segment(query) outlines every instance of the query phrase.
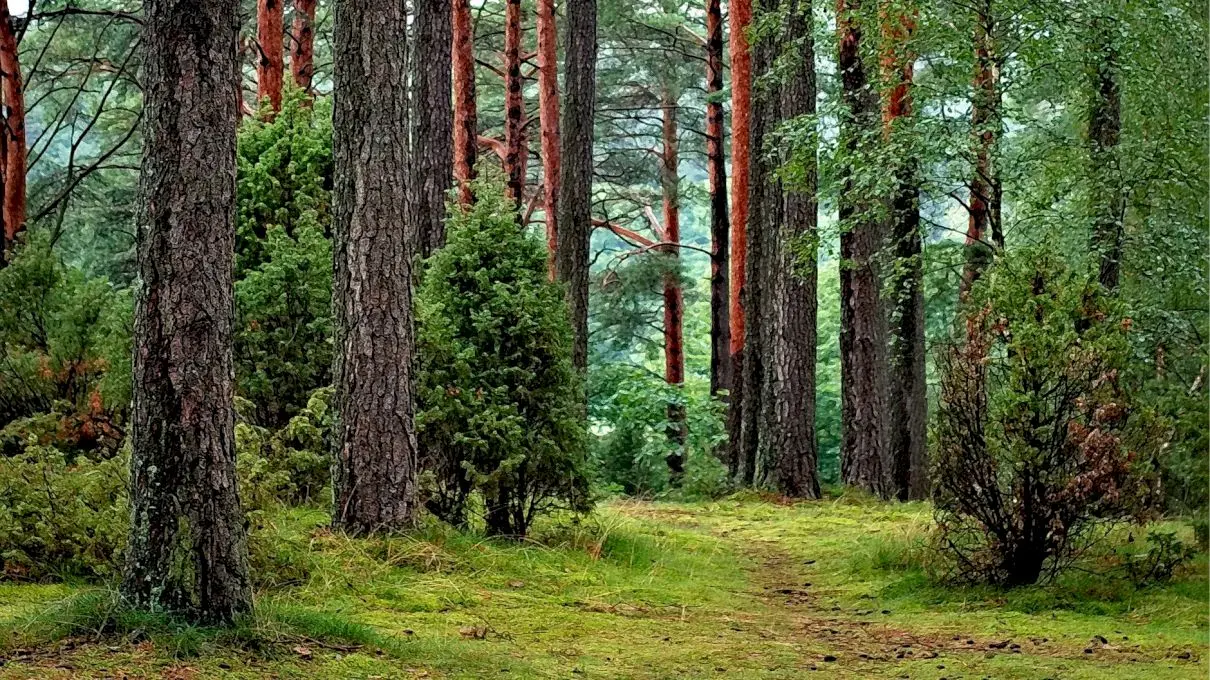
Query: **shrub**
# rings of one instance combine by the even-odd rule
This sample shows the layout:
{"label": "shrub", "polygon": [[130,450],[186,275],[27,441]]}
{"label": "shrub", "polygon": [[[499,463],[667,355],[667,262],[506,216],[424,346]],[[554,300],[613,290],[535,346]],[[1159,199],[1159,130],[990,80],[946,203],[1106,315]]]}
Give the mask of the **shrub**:
{"label": "shrub", "polygon": [[1170,581],[1178,570],[1192,560],[1197,554],[1197,548],[1182,541],[1174,532],[1153,530],[1149,532],[1144,545],[1139,549],[1137,543],[1132,543],[1130,547],[1119,550],[1125,572],[1130,581],[1137,586],[1141,586]]}
{"label": "shrub", "polygon": [[[301,505],[323,500],[329,488],[331,459],[329,441],[333,416],[330,409],[332,387],[324,387],[312,393],[305,407],[280,430],[274,431],[252,424],[242,417],[236,426],[237,464],[240,476],[242,502],[246,509],[263,510],[279,505]],[[251,405],[240,399],[240,412],[246,412]]]}
{"label": "shrub", "polygon": [[120,572],[120,557],[129,521],[127,482],[128,456],[122,455],[97,462],[81,456],[69,465],[63,453],[53,447],[31,444],[20,455],[0,457],[0,574],[11,578],[32,579],[72,576],[90,578],[110,577]]}
{"label": "shrub", "polygon": [[1066,567],[1093,536],[1089,529],[1098,521],[1137,517],[1144,512],[1155,490],[1147,470],[1153,463],[1146,413],[1132,405],[1118,375],[1128,355],[1127,336],[1130,323],[1093,277],[1067,268],[1059,258],[1043,250],[1026,250],[1001,258],[977,286],[965,318],[966,338],[940,356],[941,382],[935,429],[935,509],[942,549],[953,560],[957,575],[965,579],[1015,586],[1033,583]]}
{"label": "shrub", "polygon": [[477,490],[482,497],[487,528],[490,534],[523,536],[536,516],[560,507],[581,511],[589,507],[581,385],[571,363],[572,334],[562,287],[547,281],[546,253],[540,242],[523,232],[497,184],[484,181],[476,190],[477,202],[469,209],[456,210],[449,224],[449,243],[430,259],[419,290],[420,407],[417,420],[426,460],[430,510],[453,523],[464,522],[469,494]]}

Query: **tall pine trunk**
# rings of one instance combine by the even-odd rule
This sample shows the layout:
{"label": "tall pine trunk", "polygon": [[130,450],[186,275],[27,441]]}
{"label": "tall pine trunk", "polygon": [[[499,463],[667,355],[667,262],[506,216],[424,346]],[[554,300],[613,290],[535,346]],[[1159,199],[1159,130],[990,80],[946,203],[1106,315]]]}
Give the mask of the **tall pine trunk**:
{"label": "tall pine trunk", "polygon": [[226,623],[252,608],[244,518],[237,490],[232,340],[236,170],[236,128],[239,115],[240,82],[236,46],[239,30],[237,0],[147,0],[143,28],[143,152],[137,232],[138,269],[141,283],[137,288],[134,335],[131,479],[131,521],[121,592],[126,601],[139,609],[179,611],[200,623]]}
{"label": "tall pine trunk", "polygon": [[257,41],[258,45],[257,78],[257,91],[258,105],[267,98],[273,113],[281,110],[284,69],[284,12],[282,0],[257,0]]}
{"label": "tall pine trunk", "polygon": [[1117,149],[1121,134],[1121,98],[1119,85],[1117,48],[1114,42],[1116,22],[1110,17],[1098,17],[1093,23],[1094,39],[1090,53],[1096,58],[1088,132],[1092,170],[1091,175],[1095,181],[1093,189],[1093,219],[1091,249],[1099,259],[1099,282],[1106,290],[1114,291],[1119,283],[1126,201],[1118,166]]}
{"label": "tall pine trunk", "polygon": [[751,101],[752,90],[751,57],[746,33],[752,19],[752,0],[733,0],[729,6],[729,48],[732,76],[732,184],[731,189],[729,295],[730,347],[732,382],[728,420],[730,447],[729,469],[733,476],[740,476],[744,454],[741,441],[744,403],[743,364],[745,355],[746,325],[744,302],[748,249],[747,227],[748,223]]}
{"label": "tall pine trunk", "polygon": [[883,243],[882,225],[866,188],[859,185],[856,165],[868,160],[868,150],[877,132],[879,106],[876,92],[870,88],[861,52],[860,0],[837,0],[838,61],[845,112],[841,122],[841,139],[847,159],[839,201],[839,219],[841,223],[841,320],[840,343],[842,375],[842,414],[841,475],[844,482],[884,497],[887,493],[886,467],[888,448],[888,391],[886,329],[876,257]]}
{"label": "tall pine trunk", "polygon": [[1000,113],[1001,102],[998,59],[995,47],[995,20],[993,12],[993,0],[977,0],[976,5],[974,39],[975,70],[971,106],[971,126],[974,143],[974,163],[968,202],[968,228],[965,241],[966,259],[959,291],[964,298],[991,261],[995,250],[1003,248],[1004,242],[1000,219],[1001,185],[996,165],[996,151],[1001,130]]}
{"label": "tall pine trunk", "polygon": [[725,140],[725,123],[723,105],[721,99],[723,88],[723,25],[720,0],[706,0],[706,51],[707,65],[706,144],[710,214],[711,256],[711,344],[710,389],[712,396],[731,389],[732,377],[730,356],[729,267],[730,247]]}
{"label": "tall pine trunk", "polygon": [[[790,497],[819,498],[820,490],[817,471],[816,411],[817,291],[817,176],[815,153],[812,149],[804,161],[807,165],[799,183],[783,187],[782,223],[773,254],[774,282],[772,287],[773,325],[771,330],[767,381],[771,384],[771,403],[766,406],[772,415],[767,480],[781,493]],[[788,56],[793,67],[781,87],[780,116],[783,121],[814,115],[816,110],[816,85],[810,0],[790,0],[783,28]]]}
{"label": "tall pine trunk", "polygon": [[555,255],[557,248],[557,205],[560,157],[559,152],[559,111],[557,61],[557,33],[554,0],[537,0],[537,58],[539,89],[540,150],[543,168],[543,191],[542,202],[545,219],[549,269],[552,280],[555,273]]}
{"label": "tall pine trunk", "polygon": [[912,122],[912,98],[914,55],[910,44],[916,21],[916,9],[885,8],[881,13],[883,23],[882,68],[886,95],[882,101],[883,137],[897,151],[894,169],[897,183],[888,205],[889,233],[894,262],[889,275],[891,345],[889,350],[891,423],[890,428],[890,479],[893,494],[901,500],[926,498],[928,491],[926,443],[927,401],[925,374],[925,344],[922,254],[916,160],[907,142]]}
{"label": "tall pine trunk", "polygon": [[317,0],[294,0],[294,10],[292,26],[292,33],[294,39],[291,56],[291,74],[296,85],[305,92],[311,92],[314,69],[314,30]]}
{"label": "tall pine trunk", "polygon": [[525,140],[525,110],[523,92],[524,85],[521,72],[522,8],[521,0],[506,0],[504,43],[505,103],[504,138],[505,151],[504,166],[508,194],[518,209],[524,197],[526,156],[527,152]]}
{"label": "tall pine trunk", "polygon": [[[679,172],[679,151],[677,113],[678,100],[671,86],[665,86],[662,95],[662,141],[660,178],[663,201],[662,215],[664,232],[662,240],[669,244],[664,250],[667,257],[672,258],[669,270],[665,275],[663,292],[664,312],[665,379],[669,385],[677,388],[678,394],[684,383],[685,363],[683,340],[683,293],[681,285],[679,267],[680,219]],[[687,437],[686,412],[683,401],[679,398],[667,406],[668,435],[675,450],[666,459],[674,481],[684,473],[684,448]]]}
{"label": "tall pine trunk", "polygon": [[417,441],[414,426],[414,320],[412,314],[413,258],[418,237],[416,226],[407,222],[405,178],[408,170],[407,158],[405,40],[407,22],[402,1],[394,0],[341,0],[336,9],[334,27],[333,198],[335,271],[333,285],[336,360],[334,365],[335,403],[338,415],[333,434],[334,458],[334,526],[354,534],[408,529],[414,523],[417,507]]}
{"label": "tall pine trunk", "polygon": [[470,183],[474,178],[478,147],[478,134],[474,47],[474,33],[469,0],[452,0],[452,48],[454,107],[453,151],[454,157],[454,175],[459,184],[460,201],[465,205],[470,204],[473,199]]}
{"label": "tall pine trunk", "polygon": [[596,79],[597,33],[597,0],[568,0],[565,69],[565,91],[561,123],[561,166],[557,216],[559,226],[556,256],[556,279],[566,285],[571,319],[575,335],[573,363],[581,372],[587,369],[588,327],[588,287],[593,165],[593,131]]}
{"label": "tall pine trunk", "polygon": [[4,129],[2,133],[3,154],[0,158],[3,166],[0,170],[3,176],[3,199],[0,205],[0,219],[3,223],[3,243],[0,249],[0,266],[11,260],[13,246],[26,225],[26,175],[27,155],[24,90],[15,26],[6,0],[0,0],[0,80],[0,96],[2,96]]}
{"label": "tall pine trunk", "polygon": [[451,83],[452,8],[450,0],[414,0],[414,39],[412,47],[413,62],[417,68],[413,69],[411,101],[411,153],[412,175],[409,181],[411,222],[417,233],[421,257],[426,257],[445,244],[445,198],[453,180],[453,117]]}

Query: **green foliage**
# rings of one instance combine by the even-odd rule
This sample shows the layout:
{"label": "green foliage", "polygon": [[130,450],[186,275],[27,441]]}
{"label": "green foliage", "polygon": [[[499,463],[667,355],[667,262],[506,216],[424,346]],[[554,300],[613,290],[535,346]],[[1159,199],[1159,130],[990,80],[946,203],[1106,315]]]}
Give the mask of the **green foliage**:
{"label": "green foliage", "polygon": [[[314,503],[326,499],[325,493],[329,486],[331,458],[329,440],[333,418],[330,405],[333,388],[326,387],[315,391],[307,401],[307,405],[282,428],[275,431],[243,421],[236,423],[237,464],[241,483],[241,498],[245,509],[265,510],[282,504],[295,505]],[[245,409],[251,406],[244,400]]]}
{"label": "green foliage", "polygon": [[1145,410],[1135,409],[1121,374],[1129,355],[1128,332],[1131,320],[1121,317],[1121,306],[1105,294],[1094,277],[1070,267],[1050,251],[1039,248],[1022,250],[999,259],[976,287],[966,317],[966,337],[941,356],[942,381],[935,429],[934,494],[941,547],[952,559],[957,577],[1019,587],[1062,571],[1094,537],[1093,527],[1101,520],[1140,518],[1154,499],[1153,463],[1156,452],[1155,427]]}
{"label": "green foliage", "polygon": [[571,364],[571,331],[562,288],[547,281],[546,254],[540,242],[519,230],[514,212],[494,183],[483,181],[476,190],[477,201],[471,209],[456,211],[449,225],[448,244],[430,259],[419,292],[420,407],[417,422],[434,475],[431,508],[454,523],[463,520],[467,496],[473,489],[483,496],[489,533],[523,536],[535,517],[561,506],[582,512],[589,507],[580,383]]}
{"label": "green foliage", "polygon": [[282,111],[269,123],[251,119],[239,131],[238,212],[236,254],[236,307],[235,358],[239,393],[255,404],[255,422],[278,429],[302,408],[312,391],[329,383],[333,354],[331,335],[332,254],[330,237],[331,129],[329,106],[321,100],[312,108],[300,92],[292,91],[286,96]]}
{"label": "green foliage", "polygon": [[1119,550],[1125,572],[1132,583],[1138,586],[1171,581],[1179,569],[1191,562],[1198,552],[1196,548],[1182,541],[1175,532],[1154,530],[1148,533],[1144,549],[1123,549]]}
{"label": "green foliage", "polygon": [[69,464],[62,452],[48,446],[29,444],[20,455],[0,456],[0,578],[35,579],[76,577],[108,578],[118,573],[129,520],[127,488],[127,456],[121,455],[97,462],[81,456]]}
{"label": "green foliage", "polygon": [[[116,449],[130,400],[130,370],[131,300],[128,292],[117,290],[103,279],[89,279],[79,270],[63,266],[43,241],[37,238],[20,250],[13,261],[0,272],[0,376],[0,422],[17,438],[15,451],[20,451],[31,431],[39,435],[39,443],[83,450]],[[33,417],[52,413],[56,427],[45,427],[47,420]]]}

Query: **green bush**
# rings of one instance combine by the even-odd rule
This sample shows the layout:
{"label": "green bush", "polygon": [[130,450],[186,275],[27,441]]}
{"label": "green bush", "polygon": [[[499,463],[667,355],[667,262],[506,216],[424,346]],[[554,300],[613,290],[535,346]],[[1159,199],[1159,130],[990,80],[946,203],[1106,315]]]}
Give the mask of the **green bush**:
{"label": "green bush", "polygon": [[[242,418],[236,425],[237,465],[239,469],[243,506],[249,510],[263,510],[282,505],[294,506],[325,501],[329,492],[331,460],[329,442],[333,416],[330,409],[333,388],[327,387],[315,391],[307,401],[307,405],[282,428],[274,431],[251,424]],[[241,399],[240,411],[245,411],[252,406]]]}
{"label": "green bush", "polygon": [[571,363],[572,334],[562,287],[547,280],[546,253],[541,243],[518,227],[516,215],[496,183],[479,183],[473,208],[456,209],[449,225],[448,244],[429,259],[418,294],[419,325],[420,401],[417,422],[423,445],[430,510],[453,523],[463,523],[470,493],[477,491],[483,500],[487,530],[496,535],[524,536],[535,517],[560,507],[580,511],[589,509],[581,384]]}
{"label": "green bush", "polygon": [[316,102],[313,109],[299,92],[289,93],[280,112],[270,123],[250,118],[239,133],[238,206],[235,297],[237,314],[234,341],[238,392],[255,404],[255,422],[277,430],[304,407],[310,392],[331,382],[332,349],[331,324],[332,254],[330,236],[331,135],[330,112],[324,102]]}
{"label": "green bush", "polygon": [[1098,533],[1091,529],[1104,520],[1141,519],[1155,501],[1157,486],[1153,475],[1158,437],[1147,411],[1134,404],[1121,372],[1129,357],[1128,333],[1131,326],[1116,300],[1101,288],[1095,276],[1068,267],[1061,258],[1044,249],[1024,249],[1000,258],[975,287],[965,317],[965,337],[940,355],[941,382],[934,436],[934,500],[942,550],[952,559],[957,577],[1010,586],[1029,585],[1066,568]]}
{"label": "green bush", "polygon": [[127,477],[128,456],[121,455],[97,462],[81,456],[69,465],[63,453],[51,447],[31,444],[20,455],[0,457],[0,575],[18,579],[43,579],[51,577],[108,578],[120,572],[120,557],[129,524]]}

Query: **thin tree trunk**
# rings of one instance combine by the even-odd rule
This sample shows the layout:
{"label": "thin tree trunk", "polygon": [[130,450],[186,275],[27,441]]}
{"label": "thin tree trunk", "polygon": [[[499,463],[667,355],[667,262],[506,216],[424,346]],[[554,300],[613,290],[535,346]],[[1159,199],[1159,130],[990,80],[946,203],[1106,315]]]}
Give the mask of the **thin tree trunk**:
{"label": "thin tree trunk", "polygon": [[[672,244],[680,244],[679,207],[679,154],[677,112],[677,97],[670,87],[664,87],[662,106],[662,144],[660,177],[663,199],[663,241]],[[679,390],[683,388],[685,367],[683,343],[683,293],[680,280],[679,263],[679,246],[671,245],[664,249],[665,254],[675,263],[665,275],[663,295],[664,303],[665,380]],[[676,450],[668,456],[667,462],[674,481],[684,473],[684,448],[687,436],[686,413],[683,401],[679,400],[667,406],[668,435]]]}
{"label": "thin tree trunk", "polygon": [[[885,472],[888,444],[886,325],[880,294],[881,285],[875,259],[883,241],[881,224],[864,188],[859,186],[852,165],[846,168],[839,203],[839,219],[841,223],[841,320],[840,343],[842,371],[842,420],[841,475],[844,482],[882,496],[887,494]],[[878,108],[877,95],[869,86],[861,54],[862,31],[858,19],[860,11],[859,0],[837,0],[838,62],[842,83],[842,100],[847,112],[841,123],[841,136],[850,164],[866,152],[877,130]]]}
{"label": "thin tree trunk", "polygon": [[720,99],[723,87],[723,26],[720,0],[706,0],[706,50],[707,64],[706,145],[710,206],[711,261],[711,354],[710,391],[713,396],[731,387],[729,284],[728,265],[730,247],[725,147],[725,125],[723,105]]}
{"label": "thin tree trunk", "polygon": [[556,279],[566,285],[571,319],[575,335],[573,363],[581,372],[587,369],[588,326],[588,286],[593,164],[593,131],[596,77],[597,33],[597,0],[568,0],[565,69],[565,89],[561,125],[561,166],[557,216],[559,226],[556,256]]}
{"label": "thin tree trunk", "polygon": [[18,237],[26,228],[26,176],[27,154],[23,79],[20,66],[16,33],[6,0],[0,0],[0,79],[4,80],[0,88],[4,112],[3,150],[3,192],[2,215],[4,241],[0,254],[0,263],[11,260],[13,247]]}
{"label": "thin tree trunk", "polygon": [[478,135],[474,47],[474,34],[469,0],[452,0],[452,19],[453,41],[452,51],[454,104],[454,127],[453,131],[454,157],[454,175],[459,184],[461,202],[467,206],[474,200],[470,184],[474,178],[478,147]]}
{"label": "thin tree trunk", "polygon": [[235,143],[240,85],[236,45],[239,29],[237,0],[147,0],[141,37],[143,49],[143,159],[137,228],[139,276],[134,333],[131,481],[131,521],[121,592],[126,602],[140,609],[178,611],[201,623],[227,623],[252,608],[244,518],[238,495],[235,457],[232,348],[236,167]]}
{"label": "thin tree trunk", "polygon": [[[777,243],[773,292],[774,323],[771,332],[771,359],[767,368],[773,389],[769,406],[773,420],[769,449],[773,456],[769,468],[772,485],[781,493],[789,497],[819,498],[820,492],[817,470],[816,416],[817,286],[817,227],[816,170],[813,151],[800,183],[783,187],[783,221]],[[787,47],[792,48],[793,68],[782,87],[780,106],[782,120],[814,115],[816,110],[816,85],[810,0],[790,0],[784,28]]]}
{"label": "thin tree trunk", "polygon": [[556,18],[554,0],[537,0],[537,57],[539,89],[539,101],[540,145],[543,168],[543,202],[548,252],[548,266],[552,281],[555,274],[555,255],[557,247],[557,205],[560,157],[559,152],[559,108]]}
{"label": "thin tree trunk", "polygon": [[427,257],[445,244],[445,199],[453,180],[453,119],[451,81],[452,9],[450,0],[414,0],[414,37],[411,54],[418,68],[413,70],[410,121],[412,126],[411,143],[412,175],[409,182],[411,223],[418,235],[420,256]]}
{"label": "thin tree trunk", "polygon": [[732,380],[728,418],[730,446],[730,471],[734,476],[740,473],[744,388],[742,379],[745,344],[745,311],[743,302],[748,244],[747,236],[750,151],[751,87],[751,58],[747,38],[747,30],[752,18],[752,0],[733,0],[729,7],[729,46],[732,76],[732,184],[731,189],[729,293],[730,349]]}
{"label": "thin tree trunk", "polygon": [[521,0],[506,0],[506,9],[504,43],[505,105],[504,138],[505,149],[504,170],[506,178],[508,195],[519,210],[523,198],[525,182],[525,156],[527,152],[525,141],[525,110],[523,94],[523,81],[521,71],[522,7]]}
{"label": "thin tree trunk", "polygon": [[294,82],[304,92],[311,93],[314,70],[314,30],[317,0],[294,0],[294,11],[292,29],[294,40],[291,57],[291,71]]}
{"label": "thin tree trunk", "polygon": [[284,9],[281,0],[257,0],[257,42],[259,51],[257,65],[257,92],[258,104],[268,98],[272,112],[276,113],[281,109],[284,68]]}
{"label": "thin tree trunk", "polygon": [[966,259],[959,292],[964,298],[992,259],[995,249],[1002,249],[1004,244],[1000,216],[1001,188],[995,161],[995,155],[1000,133],[1000,112],[999,71],[994,41],[995,23],[992,0],[979,0],[976,7],[974,42],[975,54],[971,125],[975,149],[974,167],[970,185],[968,228],[965,241]]}
{"label": "thin tree trunk", "polygon": [[[895,263],[889,277],[891,341],[890,352],[890,480],[894,494],[899,500],[924,499],[928,492],[926,445],[927,400],[925,376],[925,346],[922,249],[916,162],[911,150],[899,151],[895,169],[897,184],[889,204],[890,237]],[[916,22],[916,9],[888,8],[882,12],[883,24],[882,68],[887,90],[882,109],[884,139],[894,145],[907,138],[912,121],[913,54],[910,43]]]}
{"label": "thin tree trunk", "polygon": [[414,320],[412,314],[413,258],[418,237],[416,226],[406,220],[406,191],[401,178],[407,177],[407,159],[405,41],[407,23],[403,3],[393,0],[344,0],[336,7],[334,31],[333,196],[335,269],[333,287],[336,358],[334,367],[335,401],[338,417],[334,430],[334,526],[354,534],[410,529],[418,507],[416,478],[417,442],[414,424]]}
{"label": "thin tree trunk", "polygon": [[1114,43],[1115,22],[1112,18],[1099,17],[1094,21],[1095,43],[1089,53],[1100,57],[1095,66],[1092,103],[1088,131],[1092,176],[1096,180],[1094,188],[1093,224],[1091,244],[1092,250],[1099,258],[1099,282],[1106,290],[1114,291],[1119,285],[1124,222],[1126,207],[1116,152],[1121,133],[1121,99],[1118,78],[1117,48]]}

